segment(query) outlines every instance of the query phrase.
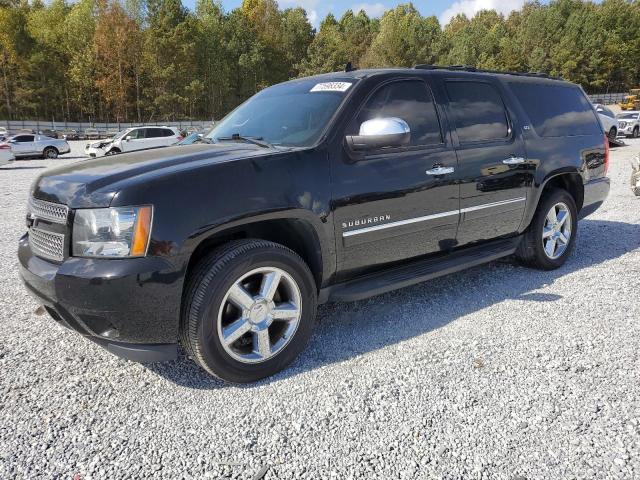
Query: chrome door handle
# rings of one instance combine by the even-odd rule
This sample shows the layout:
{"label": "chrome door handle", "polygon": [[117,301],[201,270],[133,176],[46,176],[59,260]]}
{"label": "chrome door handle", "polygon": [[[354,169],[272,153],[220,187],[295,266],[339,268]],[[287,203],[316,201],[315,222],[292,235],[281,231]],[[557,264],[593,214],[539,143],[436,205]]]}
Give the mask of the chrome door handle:
{"label": "chrome door handle", "polygon": [[510,156],[512,157],[503,160],[503,163],[509,165],[521,164],[525,162],[525,159],[522,157]]}
{"label": "chrome door handle", "polygon": [[452,167],[451,167],[438,166],[424,172],[428,175],[442,175],[449,174],[454,172],[454,168]]}

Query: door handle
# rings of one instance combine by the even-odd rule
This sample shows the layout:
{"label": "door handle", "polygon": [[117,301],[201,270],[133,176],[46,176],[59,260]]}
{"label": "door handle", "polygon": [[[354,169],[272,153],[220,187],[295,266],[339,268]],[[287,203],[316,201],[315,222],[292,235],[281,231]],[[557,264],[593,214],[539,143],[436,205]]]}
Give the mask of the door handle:
{"label": "door handle", "polygon": [[454,167],[434,166],[435,167],[425,172],[428,175],[442,175],[449,174],[454,172]]}
{"label": "door handle", "polygon": [[503,160],[503,164],[512,165],[521,164],[525,162],[525,159],[522,157],[510,156],[512,157]]}

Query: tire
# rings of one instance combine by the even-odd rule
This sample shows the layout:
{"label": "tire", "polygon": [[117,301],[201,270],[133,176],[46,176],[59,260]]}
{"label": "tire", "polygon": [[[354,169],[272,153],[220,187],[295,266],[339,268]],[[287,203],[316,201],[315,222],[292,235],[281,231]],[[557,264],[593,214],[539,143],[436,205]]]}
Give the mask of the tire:
{"label": "tire", "polygon": [[55,159],[57,158],[59,154],[58,150],[54,147],[46,147],[43,152],[43,158],[48,159]]}
{"label": "tire", "polygon": [[640,129],[637,125],[633,130],[632,137],[634,138],[638,138],[640,134]]}
{"label": "tire", "polygon": [[[253,382],[279,372],[292,362],[303,349],[313,330],[317,305],[317,291],[314,279],[307,265],[296,253],[281,245],[263,240],[238,240],[222,246],[200,261],[187,282],[180,323],[180,340],[187,353],[207,372],[227,382],[238,383]],[[262,298],[258,292],[266,292],[267,275],[281,275],[274,295],[265,294]],[[289,320],[275,320],[276,316],[292,316]],[[235,332],[231,325],[241,325]]]}
{"label": "tire", "polygon": [[611,127],[611,129],[609,131],[608,136],[611,141],[615,141],[617,136],[617,131],[616,127]]}
{"label": "tire", "polygon": [[121,153],[121,151],[117,148],[111,148],[107,153],[106,151],[105,156],[114,155]]}
{"label": "tire", "polygon": [[[577,209],[574,199],[567,191],[560,189],[553,189],[543,194],[532,221],[524,235],[516,255],[520,262],[529,267],[544,270],[552,270],[561,267],[574,250],[577,233]],[[555,223],[561,226],[549,228],[551,223],[548,218],[553,206],[559,217],[563,210],[569,213],[569,218],[560,224],[560,219]],[[543,238],[544,231],[553,233],[547,239]],[[555,240],[555,243],[549,244],[548,240]],[[549,256],[548,250],[553,250],[553,254]],[[568,242],[564,242],[562,238],[567,238]],[[565,225],[569,228],[568,236]],[[545,251],[545,246],[551,247]]]}

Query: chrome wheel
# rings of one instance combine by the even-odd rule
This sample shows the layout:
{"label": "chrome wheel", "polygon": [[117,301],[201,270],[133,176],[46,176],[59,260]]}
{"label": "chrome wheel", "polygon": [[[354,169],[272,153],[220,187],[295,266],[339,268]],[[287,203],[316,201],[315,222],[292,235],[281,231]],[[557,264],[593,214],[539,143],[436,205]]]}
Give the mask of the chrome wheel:
{"label": "chrome wheel", "polygon": [[549,211],[546,216],[543,228],[542,236],[543,248],[547,257],[554,260],[562,256],[568,247],[570,242],[572,231],[572,225],[571,214],[568,207],[565,203],[560,202],[554,205]]}
{"label": "chrome wheel", "polygon": [[233,284],[224,297],[217,318],[217,330],[220,342],[227,353],[236,360],[245,363],[256,363],[263,362],[277,355],[289,342],[298,328],[302,312],[301,295],[300,290],[294,279],[284,270],[274,267],[263,267],[251,271],[244,275]]}

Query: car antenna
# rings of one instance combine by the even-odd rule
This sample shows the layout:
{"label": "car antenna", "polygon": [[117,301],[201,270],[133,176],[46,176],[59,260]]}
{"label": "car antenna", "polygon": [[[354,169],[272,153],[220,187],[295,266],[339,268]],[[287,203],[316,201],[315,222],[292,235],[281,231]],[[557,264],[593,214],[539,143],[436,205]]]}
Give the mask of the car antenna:
{"label": "car antenna", "polygon": [[357,70],[357,68],[354,68],[352,64],[353,63],[349,61],[346,65],[344,70],[345,72],[349,72]]}

